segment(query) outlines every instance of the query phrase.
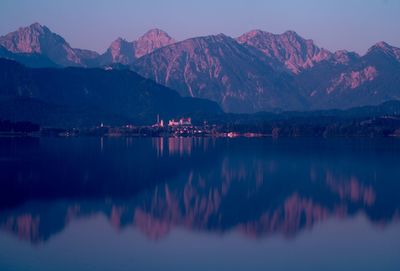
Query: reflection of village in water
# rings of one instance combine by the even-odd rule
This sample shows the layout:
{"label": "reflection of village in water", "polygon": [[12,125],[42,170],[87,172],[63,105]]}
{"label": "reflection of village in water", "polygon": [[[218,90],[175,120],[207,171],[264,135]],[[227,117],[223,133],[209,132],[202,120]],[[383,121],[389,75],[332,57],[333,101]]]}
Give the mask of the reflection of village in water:
{"label": "reflection of village in water", "polygon": [[215,144],[216,138],[196,137],[156,137],[152,139],[153,147],[156,151],[159,158],[167,154],[170,156],[176,155],[183,156],[190,156],[193,148],[199,149],[199,148],[206,152],[210,144]]}
{"label": "reflection of village in water", "polygon": [[[227,232],[238,231],[250,237],[255,238],[277,234],[288,237],[295,237],[301,230],[310,229],[329,218],[348,219],[362,213],[372,224],[383,225],[398,222],[400,216],[399,169],[393,166],[393,152],[382,153],[380,158],[375,156],[375,150],[370,146],[366,149],[362,148],[343,153],[342,141],[325,143],[317,146],[305,140],[297,142],[254,139],[178,138],[131,139],[127,141],[119,139],[105,139],[102,153],[106,160],[93,156],[88,163],[83,156],[80,164],[74,164],[69,169],[73,174],[74,180],[64,180],[60,177],[60,183],[48,200],[43,201],[43,189],[48,189],[54,179],[51,173],[28,190],[21,179],[20,187],[16,184],[5,186],[9,193],[20,190],[25,191],[27,196],[16,203],[0,207],[0,228],[34,243],[45,241],[63,230],[70,222],[82,217],[89,217],[96,214],[103,214],[115,228],[120,229],[133,225],[152,239],[163,238],[174,226],[222,234]],[[28,178],[35,175],[35,168],[27,167],[18,172],[8,172],[11,179]],[[65,165],[76,159],[79,152],[73,153],[67,143],[61,150],[65,155]],[[119,167],[111,173],[102,171],[102,163]],[[57,167],[51,155],[41,157],[51,167]],[[162,181],[147,185],[146,181],[158,179],[161,175],[165,177]],[[71,187],[69,192],[63,190],[64,181]],[[130,172],[129,179],[121,174],[120,170]],[[85,141],[86,148],[91,149],[91,141]],[[85,191],[96,191],[95,195],[87,195]],[[46,150],[46,144],[40,144],[38,148]],[[91,155],[95,155],[99,148],[94,148]]]}

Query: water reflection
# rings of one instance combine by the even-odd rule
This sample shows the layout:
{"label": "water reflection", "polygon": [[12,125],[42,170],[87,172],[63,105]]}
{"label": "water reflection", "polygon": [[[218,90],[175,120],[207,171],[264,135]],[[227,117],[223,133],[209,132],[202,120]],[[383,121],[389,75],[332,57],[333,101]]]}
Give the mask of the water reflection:
{"label": "water reflection", "polygon": [[0,229],[33,243],[43,243],[64,230],[69,223],[80,218],[103,214],[117,231],[129,227],[135,227],[152,240],[164,239],[174,227],[181,227],[191,230],[217,234],[236,232],[252,238],[259,238],[277,234],[294,239],[300,231],[311,230],[328,219],[343,219],[363,213],[373,225],[382,226],[398,222],[400,215],[400,171],[397,158],[400,148],[400,142],[394,139],[378,140],[334,140],[288,139],[284,140],[260,139],[161,138],[143,139],[80,138],[76,139],[43,139],[0,139],[0,168],[1,172],[0,209]]}
{"label": "water reflection", "polygon": [[167,150],[169,156],[190,156],[194,147],[197,150],[203,149],[204,152],[206,152],[208,148],[209,144],[215,144],[215,139],[199,137],[192,138],[190,137],[174,137],[166,138],[161,137],[157,138],[152,138],[152,145],[156,152],[158,157],[161,157],[165,155]]}

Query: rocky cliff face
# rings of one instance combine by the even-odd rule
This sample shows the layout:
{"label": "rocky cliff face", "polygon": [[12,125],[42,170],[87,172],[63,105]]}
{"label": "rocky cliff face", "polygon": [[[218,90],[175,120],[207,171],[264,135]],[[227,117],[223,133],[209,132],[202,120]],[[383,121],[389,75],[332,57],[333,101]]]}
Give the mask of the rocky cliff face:
{"label": "rocky cliff face", "polygon": [[400,62],[400,48],[395,47],[388,44],[382,41],[383,42],[379,42],[370,48],[367,53],[367,57],[369,55],[374,55],[376,54],[387,57]]}
{"label": "rocky cliff face", "polygon": [[176,41],[172,38],[165,32],[159,29],[152,29],[147,32],[141,37],[137,40],[133,42],[135,49],[135,58],[139,58],[147,54],[151,53],[157,49],[161,48],[168,45],[175,43]]}
{"label": "rocky cliff face", "polygon": [[100,56],[100,63],[103,64],[118,63],[125,64],[125,65],[130,63],[135,59],[134,55],[135,53],[135,49],[132,43],[129,42],[121,38],[119,38],[114,41],[113,41],[108,49],[104,54]]}
{"label": "rocky cliff face", "polygon": [[329,61],[336,64],[350,64],[358,60],[359,60],[360,56],[356,53],[355,52],[351,52],[344,50],[339,50],[334,53],[331,58],[328,59],[328,62]]}
{"label": "rocky cliff face", "polygon": [[56,64],[64,66],[84,66],[85,64],[86,57],[91,58],[97,57],[97,53],[86,50],[74,49],[60,36],[54,33],[48,28],[37,23],[35,23],[27,27],[23,27],[14,32],[12,32],[4,36],[0,37],[0,45],[2,46],[12,53],[25,54],[35,54],[42,55],[46,57]]}
{"label": "rocky cliff face", "polygon": [[139,59],[134,65],[134,69],[144,76],[152,79],[159,83],[170,87],[179,91],[182,96],[200,97],[217,101],[227,112],[252,112],[282,107],[294,109],[298,109],[304,106],[302,99],[297,94],[290,75],[273,69],[270,59],[253,48],[241,45],[233,39],[221,34],[216,36],[211,36],[189,39],[160,49]]}
{"label": "rocky cliff face", "polygon": [[134,60],[152,52],[155,50],[171,44],[175,43],[175,40],[169,36],[166,32],[158,29],[152,29],[146,33],[137,40],[130,42],[123,39],[119,38],[112,43],[109,48],[100,58],[100,63],[105,64],[118,63],[128,65],[126,64],[131,64]]}
{"label": "rocky cliff face", "polygon": [[286,66],[286,68],[295,74],[299,73],[303,70],[313,67],[317,63],[332,57],[332,53],[327,50],[317,47],[312,40],[306,40],[301,37],[294,31],[288,31],[280,35],[266,32],[259,30],[253,30],[237,38],[239,43],[251,46],[259,50],[268,56],[276,60]]}
{"label": "rocky cliff face", "polygon": [[376,45],[372,46],[364,56],[357,56],[347,53],[345,57],[336,58],[344,61],[325,61],[318,64],[314,67],[300,74],[296,77],[297,85],[301,85],[304,91],[304,96],[309,100],[313,107],[318,109],[333,108],[346,108],[364,105],[375,105],[390,100],[396,100],[400,99],[400,62],[398,56],[399,49],[388,45],[384,43],[379,43]]}

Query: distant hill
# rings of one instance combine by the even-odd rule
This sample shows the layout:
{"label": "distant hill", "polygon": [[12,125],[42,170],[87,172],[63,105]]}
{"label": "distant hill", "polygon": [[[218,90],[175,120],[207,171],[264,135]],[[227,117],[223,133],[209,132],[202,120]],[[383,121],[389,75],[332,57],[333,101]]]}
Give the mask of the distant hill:
{"label": "distant hill", "polygon": [[109,124],[138,123],[136,124],[151,123],[155,121],[157,114],[164,118],[168,118],[186,115],[195,116],[201,114],[220,113],[221,111],[217,104],[206,100],[187,98],[183,98],[175,91],[159,85],[152,81],[144,78],[129,70],[112,70],[73,68],[49,68],[35,69],[27,68],[11,60],[0,59],[0,118],[15,120],[25,120],[53,126],[77,126],[98,124],[102,122]]}
{"label": "distant hill", "polygon": [[226,114],[210,120],[210,122],[216,123],[221,127],[220,130],[225,132],[252,133],[258,133],[276,136],[308,136],[312,137],[325,136],[364,136],[374,137],[395,136],[400,136],[400,101],[390,101],[376,106],[369,106],[357,107],[345,110],[327,110],[307,111],[303,112],[297,111],[292,111],[276,113],[268,112],[262,112],[254,114]]}

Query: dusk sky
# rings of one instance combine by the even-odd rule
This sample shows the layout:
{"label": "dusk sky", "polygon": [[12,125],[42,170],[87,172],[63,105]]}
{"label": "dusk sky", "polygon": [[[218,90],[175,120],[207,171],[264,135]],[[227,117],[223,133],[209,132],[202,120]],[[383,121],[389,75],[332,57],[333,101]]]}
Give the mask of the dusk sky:
{"label": "dusk sky", "polygon": [[131,41],[151,28],[161,28],[178,40],[198,36],[222,33],[235,37],[252,29],[260,29],[274,33],[281,33],[287,30],[294,30],[304,37],[312,39],[320,46],[332,50],[344,49],[357,51],[362,54],[371,46],[377,42],[383,40],[394,46],[400,47],[400,0],[394,0],[217,0],[113,0],[0,0],[0,36],[34,22],[46,25],[53,31],[61,35],[74,47],[96,50],[100,52],[104,52],[111,42],[119,36]]}

